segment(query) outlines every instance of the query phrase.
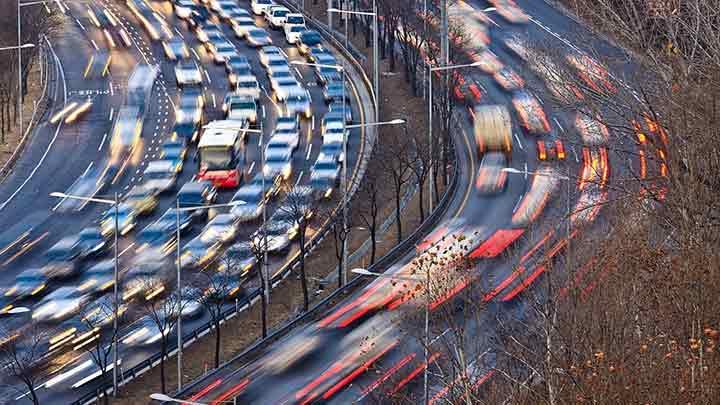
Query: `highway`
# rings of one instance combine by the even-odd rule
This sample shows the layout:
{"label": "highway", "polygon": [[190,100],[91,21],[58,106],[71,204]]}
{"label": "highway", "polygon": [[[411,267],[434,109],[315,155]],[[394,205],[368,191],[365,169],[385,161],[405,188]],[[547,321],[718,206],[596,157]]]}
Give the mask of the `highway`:
{"label": "highway", "polygon": [[[474,186],[479,159],[469,112],[461,110],[457,117],[459,130],[451,132],[457,151],[459,174],[457,190],[436,230],[426,239],[428,246],[438,242],[438,250],[455,237],[462,236],[465,242],[450,245],[464,256],[475,255],[470,276],[456,277],[430,305],[432,311],[453,305],[453,297],[472,287],[472,296],[488,308],[469,323],[465,332],[468,353],[476,357],[467,360],[471,365],[468,370],[457,370],[451,359],[442,359],[444,334],[450,335],[447,324],[435,325],[429,357],[431,363],[430,396],[433,404],[448,393],[447,381],[435,376],[451,371],[467,373],[472,385],[477,389],[492,376],[493,356],[482,356],[492,352],[493,336],[500,331],[495,319],[498,314],[509,313],[521,318],[528,298],[522,293],[541,278],[546,269],[545,261],[554,260],[562,268],[561,254],[571,239],[580,233],[601,230],[600,209],[611,193],[607,186],[611,178],[626,175],[645,177],[647,168],[635,152],[644,145],[609,145],[615,138],[594,139],[582,131],[573,112],[556,108],[548,102],[550,89],[536,90],[543,78],[503,43],[506,39],[517,36],[555,48],[568,55],[595,50],[617,63],[608,63],[610,72],[622,77],[629,67],[620,61],[621,52],[600,39],[584,43],[591,34],[545,2],[519,0],[518,5],[530,18],[524,23],[510,23],[496,13],[488,12],[489,48],[504,65],[516,71],[532,88],[547,117],[547,133],[539,136],[527,133],[513,109],[514,146],[510,165],[520,174],[509,174],[507,189],[495,196],[480,195]],[[239,403],[372,403],[404,398],[410,403],[418,403],[422,399],[423,349],[417,324],[408,332],[408,319],[417,319],[424,304],[423,268],[413,271],[423,257],[423,253],[411,252],[383,271],[386,277],[378,278],[325,312],[250,356],[250,362],[232,363],[200,380],[180,394],[183,399],[215,404],[237,398]],[[502,104],[510,106],[516,91],[506,91],[490,76],[473,67],[464,71],[464,80],[482,89],[481,104]],[[566,159],[539,163],[536,140],[557,140],[566,144]],[[494,4],[460,1],[458,14],[470,21],[476,12]],[[540,195],[544,203],[528,219],[519,214],[532,195]],[[448,280],[441,265],[429,270],[432,280]],[[415,290],[420,298],[407,297],[407,290]],[[452,313],[462,320],[462,308],[457,308]],[[544,176],[532,173],[542,169]],[[390,282],[391,277],[404,281]]]}
{"label": "highway", "polygon": [[[98,226],[102,214],[108,207],[88,203],[78,210],[64,210],[49,193],[68,190],[82,176],[108,167],[110,155],[110,133],[120,107],[125,100],[127,80],[137,64],[158,65],[160,70],[144,120],[141,149],[135,151],[118,175],[107,179],[98,196],[124,195],[132,186],[143,183],[142,174],[147,164],[159,157],[159,146],[170,135],[174,121],[174,108],[180,96],[174,78],[174,63],[166,59],[160,41],[153,41],[124,2],[97,1],[95,7],[110,11],[131,39],[131,47],[125,49],[119,42],[110,52],[112,59],[107,77],[89,78],[83,76],[88,62],[98,51],[108,50],[108,41],[89,16],[86,3],[68,2],[66,30],[47,44],[54,61],[55,79],[48,84],[53,106],[36,127],[24,152],[11,173],[0,186],[0,223],[4,230],[0,236],[0,285],[7,288],[13,284],[14,277],[25,269],[43,266],[46,262],[44,252],[63,237],[79,233],[85,227]],[[81,350],[61,350],[41,373],[39,394],[42,403],[69,403],[89,392],[94,392],[99,380],[87,377],[95,372],[95,366],[88,367],[89,356]],[[170,3],[152,2],[156,12],[167,22],[172,34],[183,39],[203,71],[203,91],[206,99],[205,122],[223,118],[220,106],[229,86],[224,68],[213,63],[210,55],[189,29],[187,23],[176,16]],[[313,118],[301,121],[301,141],[293,160],[293,174],[287,181],[288,185],[309,183],[311,166],[317,158],[322,144],[319,121],[327,110],[321,87],[316,85],[312,67],[298,66],[296,72],[300,81],[310,90]],[[258,57],[258,52],[236,37],[230,27],[222,23],[224,32],[242,54],[247,55],[263,89],[260,109],[265,117],[263,125],[266,142],[274,126],[278,111],[276,103],[269,94],[270,86]],[[139,247],[134,238],[135,233],[156,219],[174,203],[173,192],[161,196],[159,203],[150,215],[139,220],[135,231],[121,238],[119,246],[121,269],[131,263]],[[348,97],[355,122],[364,123],[370,118],[367,111],[372,110],[369,93],[354,74],[350,74]],[[93,97],[91,110],[73,123],[52,123],[49,119],[69,102]],[[128,369],[159,351],[156,343],[137,347],[121,347],[121,368]],[[361,161],[359,153],[366,136],[366,129],[357,129],[350,132],[347,162],[351,177]],[[260,170],[259,135],[252,134],[245,150],[247,158],[244,175],[247,180]],[[269,268],[271,275],[279,273],[287,261],[299,253],[296,242],[289,249],[271,257]],[[304,60],[293,45],[287,45],[281,32],[269,30],[274,43],[284,49],[290,60]],[[192,150],[177,180],[178,186],[190,180],[196,172]],[[22,400],[24,388],[17,386],[0,389],[0,402]],[[183,333],[188,333],[210,320],[205,313],[183,322]],[[27,322],[26,314],[2,317],[8,331]],[[241,228],[237,241],[247,240],[260,224],[254,221]],[[37,300],[13,301],[3,297],[2,306],[10,305],[32,307]],[[243,282],[245,291],[249,292],[258,287],[258,278],[254,275]],[[338,192],[332,198],[321,203],[320,210],[330,209],[339,202]],[[182,242],[188,241],[202,229],[204,223],[195,223]],[[317,218],[308,229],[307,241],[312,238],[323,218]],[[98,260],[111,259],[111,248],[103,256],[83,264],[86,269]],[[67,323],[49,326],[51,334],[67,330]],[[228,202],[234,190],[220,192],[218,202]],[[133,331],[137,326],[132,323],[122,326],[121,336]],[[281,201],[281,197],[270,204],[268,211],[269,216]],[[255,23],[262,27],[267,24],[258,16]],[[81,283],[86,280],[81,276],[69,283]],[[249,10],[249,2],[240,1],[240,5]],[[63,284],[53,283],[51,289]]]}

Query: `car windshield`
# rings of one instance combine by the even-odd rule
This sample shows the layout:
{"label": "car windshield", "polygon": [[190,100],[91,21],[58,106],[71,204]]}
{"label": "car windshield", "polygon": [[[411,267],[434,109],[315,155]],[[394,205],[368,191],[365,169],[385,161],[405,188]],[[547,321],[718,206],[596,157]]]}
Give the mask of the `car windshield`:
{"label": "car windshield", "polygon": [[215,147],[203,147],[200,151],[202,166],[208,170],[214,170],[227,169],[230,165],[232,158],[228,147],[220,146]]}
{"label": "car windshield", "polygon": [[276,10],[273,12],[273,16],[276,17],[285,17],[289,12],[289,10]]}
{"label": "car windshield", "polygon": [[48,259],[57,261],[68,260],[73,257],[73,250],[71,246],[64,246],[60,247],[54,247],[49,250],[46,255]]}
{"label": "car windshield", "polygon": [[243,81],[238,83],[238,87],[245,88],[253,88],[257,87],[257,83],[254,81]]}
{"label": "car windshield", "polygon": [[[172,177],[172,173],[165,170],[153,170],[149,171],[146,171],[144,175],[145,179],[166,179]],[[143,193],[134,195],[135,198],[141,198],[151,195],[148,191]]]}
{"label": "car windshield", "polygon": [[259,188],[253,188],[249,189],[241,190],[234,196],[233,200],[238,201],[244,201],[248,205],[256,205],[261,201],[262,195],[262,190]]}
{"label": "car windshield", "polygon": [[231,103],[230,108],[233,109],[249,109],[254,110],[256,105],[252,102],[248,101],[244,101],[242,102],[235,102]]}
{"label": "car windshield", "polygon": [[[301,16],[287,16],[286,24],[304,24],[304,18]],[[304,27],[300,27],[302,31],[303,29],[304,31]]]}
{"label": "car windshield", "polygon": [[264,31],[260,30],[253,30],[249,32],[249,34],[251,37],[260,38],[267,36],[267,35]]}
{"label": "car windshield", "polygon": [[334,170],[338,167],[335,163],[331,162],[317,162],[315,165],[315,170]]}
{"label": "car windshield", "polygon": [[26,273],[22,273],[20,274],[16,277],[16,281],[20,283],[24,283],[41,281],[45,278],[44,277],[43,275],[37,272],[30,272]]}
{"label": "car windshield", "polygon": [[288,159],[289,155],[284,153],[278,153],[280,154],[268,156],[266,160],[267,164],[272,164],[285,163],[289,161]]}
{"label": "car windshield", "polygon": [[178,194],[178,199],[181,206],[189,206],[201,204],[204,202],[203,197],[201,192],[191,191],[193,192],[182,192]]}
{"label": "car windshield", "polygon": [[305,30],[306,29],[302,26],[294,26],[289,30],[292,32],[301,32]]}

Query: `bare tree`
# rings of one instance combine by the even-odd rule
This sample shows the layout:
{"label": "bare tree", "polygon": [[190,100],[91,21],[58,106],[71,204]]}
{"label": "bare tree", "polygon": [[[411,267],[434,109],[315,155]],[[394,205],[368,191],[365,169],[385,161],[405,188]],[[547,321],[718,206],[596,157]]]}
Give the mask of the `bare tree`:
{"label": "bare tree", "polygon": [[[89,354],[93,362],[100,372],[100,380],[103,387],[108,385],[111,376],[110,371],[114,365],[113,350],[113,343],[119,332],[119,328],[116,329],[112,327],[115,315],[114,299],[108,295],[107,299],[102,299],[96,302],[96,304],[85,308],[81,313],[81,321],[84,325],[89,335],[85,337],[84,341],[75,347],[77,351],[79,345]],[[120,303],[118,311],[118,325],[122,324],[127,308]],[[109,400],[108,395],[103,395],[103,403],[108,404]],[[110,328],[107,333],[103,333],[109,326]]]}
{"label": "bare tree", "polygon": [[261,320],[262,338],[267,338],[267,309],[268,303],[266,298],[269,291],[266,293],[265,288],[266,284],[269,285],[271,281],[265,279],[268,275],[265,267],[267,264],[265,260],[269,243],[265,237],[266,233],[265,227],[261,226],[255,234],[255,236],[250,244],[251,252],[255,257],[257,265],[258,273],[260,280],[260,286],[259,286],[261,302]]}
{"label": "bare tree", "polygon": [[[432,162],[430,158],[430,151],[429,151],[427,138],[423,133],[422,135],[416,134],[413,138],[415,146],[415,157],[414,161],[410,166],[414,179],[415,183],[418,188],[418,204],[420,215],[420,223],[424,222],[425,218],[425,208],[424,206],[425,198],[424,188],[429,175]],[[408,136],[406,127],[405,132],[405,136]]]}
{"label": "bare tree", "polygon": [[411,167],[414,161],[411,156],[415,147],[412,137],[388,137],[380,154],[381,167],[386,176],[392,184],[395,203],[395,214],[397,234],[397,243],[401,242],[403,236],[401,211],[402,197],[406,186],[412,177],[412,171]]}
{"label": "bare tree", "polygon": [[[332,231],[334,246],[334,250],[337,263],[338,281],[338,288],[342,287],[343,283],[343,262],[345,245],[345,241],[348,236],[347,230],[343,221],[343,217],[341,212],[337,212],[333,207],[326,214]],[[352,216],[348,216],[349,222],[352,218]],[[348,223],[348,227],[351,227],[350,223]]]}
{"label": "bare tree", "polygon": [[36,405],[40,404],[37,394],[38,385],[43,374],[38,372],[47,350],[47,334],[43,327],[33,322],[20,330],[0,330],[1,339],[0,344],[0,371],[13,382],[19,382],[27,389],[30,400]]}
{"label": "bare tree", "polygon": [[[176,326],[179,318],[182,314],[187,297],[181,297],[181,294],[173,293],[155,301],[144,299],[140,299],[142,309],[148,320],[160,335],[160,368],[161,390],[162,394],[166,392],[165,362],[168,356],[168,337]],[[146,280],[147,290],[154,289],[157,285],[156,280]]]}
{"label": "bare tree", "polygon": [[367,230],[371,241],[371,251],[370,264],[375,263],[377,246],[377,233],[380,225],[378,217],[380,213],[381,195],[383,174],[378,164],[371,161],[364,176],[372,181],[363,181],[359,190],[359,196],[355,199],[354,204],[355,210],[361,222]]}
{"label": "bare tree", "polygon": [[308,186],[294,186],[289,189],[285,195],[285,199],[275,215],[280,215],[293,223],[297,230],[300,252],[298,269],[303,293],[303,310],[307,311],[309,307],[309,296],[307,278],[305,267],[305,257],[307,253],[306,240],[307,229],[309,222],[316,210],[316,202],[313,189]]}

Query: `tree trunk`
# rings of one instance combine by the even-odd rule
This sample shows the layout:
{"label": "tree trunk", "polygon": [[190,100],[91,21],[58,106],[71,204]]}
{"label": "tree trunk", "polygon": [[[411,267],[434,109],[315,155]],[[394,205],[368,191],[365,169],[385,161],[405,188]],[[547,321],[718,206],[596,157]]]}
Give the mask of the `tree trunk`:
{"label": "tree trunk", "polygon": [[303,304],[304,312],[308,311],[309,305],[309,296],[307,280],[304,263],[305,249],[305,226],[300,224],[300,241],[299,239],[300,247],[300,266],[301,284],[303,292]]}
{"label": "tree trunk", "polygon": [[399,244],[402,240],[402,231],[401,208],[401,191],[402,186],[400,183],[396,183],[395,192],[395,196],[396,208],[395,213],[397,233],[397,243]]}
{"label": "tree trunk", "polygon": [[370,229],[371,247],[371,252],[370,265],[372,265],[375,263],[376,255],[376,231],[374,221],[373,219],[373,224]]}
{"label": "tree trunk", "polygon": [[267,336],[267,305],[264,288],[264,283],[262,288],[261,286],[261,319],[262,337],[264,340]]}
{"label": "tree trunk", "polygon": [[424,181],[421,179],[419,179],[418,184],[419,209],[420,215],[420,223],[423,223],[425,219],[424,204]]}
{"label": "tree trunk", "polygon": [[220,320],[220,311],[215,318],[215,364],[214,368],[218,368],[220,364],[220,347],[221,343]]}
{"label": "tree trunk", "polygon": [[39,400],[35,391],[35,387],[29,387],[29,392],[33,405],[40,405],[40,404]]}
{"label": "tree trunk", "polygon": [[164,335],[161,338],[161,348],[160,369],[161,391],[162,394],[166,393],[166,389],[165,366],[165,360],[167,349],[167,339]]}

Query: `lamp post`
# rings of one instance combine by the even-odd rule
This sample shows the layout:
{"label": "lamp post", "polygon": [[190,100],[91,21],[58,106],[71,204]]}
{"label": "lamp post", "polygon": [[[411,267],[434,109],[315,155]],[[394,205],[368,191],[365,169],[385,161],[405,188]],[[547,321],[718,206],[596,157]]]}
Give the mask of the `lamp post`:
{"label": "lamp post", "polygon": [[357,268],[352,270],[353,273],[365,276],[370,276],[380,278],[386,278],[394,280],[399,280],[419,282],[424,282],[425,292],[427,299],[427,301],[424,306],[424,332],[423,336],[424,356],[425,367],[423,377],[424,404],[429,405],[429,387],[428,383],[429,371],[428,372],[429,366],[428,362],[429,358],[430,333],[429,329],[430,295],[430,268],[428,267],[425,272],[425,277],[415,277],[397,276],[381,273],[372,272],[362,268]]}
{"label": "lamp post", "polygon": [[373,0],[373,12],[363,11],[353,11],[334,8],[328,8],[327,11],[329,16],[334,13],[356,15],[369,16],[373,16],[373,90],[375,94],[375,120],[379,119],[379,63],[378,32],[378,22],[377,5],[376,0]]}
{"label": "lamp post", "polygon": [[119,264],[118,239],[120,231],[119,226],[119,194],[116,192],[113,200],[98,198],[73,195],[60,192],[52,192],[49,196],[65,199],[72,199],[89,202],[92,202],[114,206],[114,275],[113,298],[113,384],[113,396],[117,397],[118,381],[118,331],[119,285]]}
{"label": "lamp post", "polygon": [[428,136],[429,160],[430,164],[429,171],[429,212],[433,212],[434,198],[434,170],[433,147],[433,101],[432,80],[433,72],[438,71],[444,71],[467,67],[473,67],[482,64],[482,61],[478,61],[469,64],[429,67],[428,71]]}
{"label": "lamp post", "polygon": [[177,341],[178,351],[177,355],[178,379],[178,391],[182,389],[182,346],[181,313],[182,290],[181,279],[181,259],[180,236],[180,212],[189,212],[214,208],[233,207],[239,205],[244,205],[245,201],[233,201],[224,204],[202,205],[191,207],[181,207],[179,199],[176,197],[176,250],[177,258],[176,262],[177,282],[177,290],[178,296],[177,303],[178,307],[177,326]]}
{"label": "lamp post", "polygon": [[[152,393],[149,397],[154,400],[164,402],[173,402],[180,403],[184,405],[210,405],[207,403],[190,401],[171,397],[165,394],[157,393]],[[237,405],[237,399],[236,397],[231,401],[213,401],[212,404],[224,403]]]}

